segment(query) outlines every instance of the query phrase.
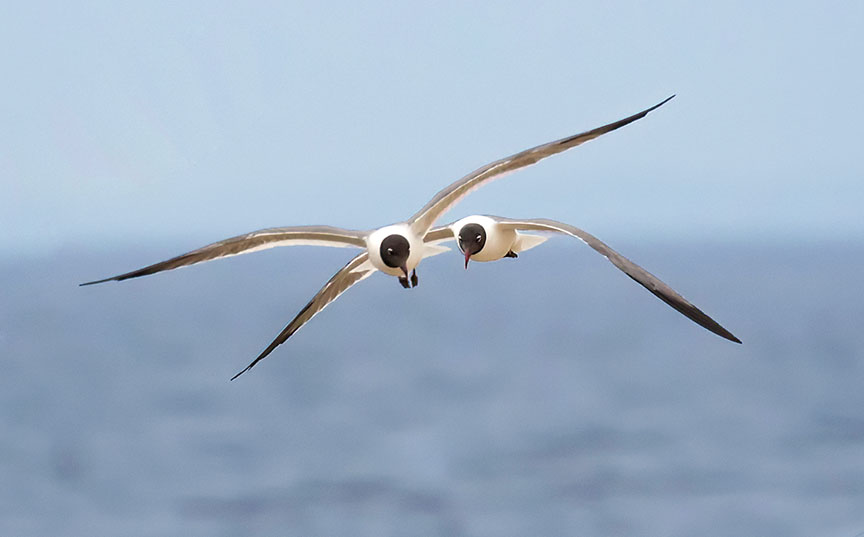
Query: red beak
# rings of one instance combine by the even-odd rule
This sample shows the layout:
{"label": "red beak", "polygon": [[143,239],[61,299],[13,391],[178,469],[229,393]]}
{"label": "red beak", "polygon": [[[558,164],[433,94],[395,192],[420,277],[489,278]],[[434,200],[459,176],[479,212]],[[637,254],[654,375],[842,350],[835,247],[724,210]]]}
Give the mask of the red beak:
{"label": "red beak", "polygon": [[472,254],[471,255],[470,251],[466,251],[465,254],[465,268],[467,271],[469,261]]}

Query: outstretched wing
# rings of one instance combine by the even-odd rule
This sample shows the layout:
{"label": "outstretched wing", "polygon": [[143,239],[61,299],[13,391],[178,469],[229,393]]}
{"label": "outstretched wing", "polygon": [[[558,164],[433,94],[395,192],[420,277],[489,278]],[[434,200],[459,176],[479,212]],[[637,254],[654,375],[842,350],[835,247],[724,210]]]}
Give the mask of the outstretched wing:
{"label": "outstretched wing", "polygon": [[270,228],[256,231],[217,242],[167,260],[134,271],[103,279],[79,284],[83,286],[112,281],[120,281],[208,261],[262,250],[279,246],[313,245],[337,247],[354,247],[365,248],[365,232],[338,228],[329,226],[297,226],[293,227]]}
{"label": "outstretched wing", "polygon": [[502,227],[518,230],[549,231],[570,235],[579,239],[604,256],[614,265],[667,304],[701,326],[726,339],[738,343],[742,343],[739,339],[655,276],[636,264],[621,255],[594,236],[576,227],[556,221],[545,219],[536,219],[516,220],[497,217],[492,217],[501,223]]}
{"label": "outstretched wing", "polygon": [[492,180],[499,178],[506,174],[534,164],[547,157],[557,154],[638,120],[675,97],[673,95],[658,104],[629,117],[592,130],[541,145],[491,163],[480,168],[443,189],[429,202],[409,220],[413,231],[420,235],[425,235],[437,219],[473,190]]}
{"label": "outstretched wing", "polygon": [[267,356],[278,346],[283,343],[312,318],[352,286],[377,271],[368,260],[368,254],[364,252],[355,257],[332,277],[324,286],[269,345],[263,352],[244,369],[231,378],[232,381],[250,369]]}

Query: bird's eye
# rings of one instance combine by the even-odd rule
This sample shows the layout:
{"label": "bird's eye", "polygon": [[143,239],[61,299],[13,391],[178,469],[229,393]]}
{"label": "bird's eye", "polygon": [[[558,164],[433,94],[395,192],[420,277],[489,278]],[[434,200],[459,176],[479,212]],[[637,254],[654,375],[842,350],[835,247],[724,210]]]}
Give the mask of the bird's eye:
{"label": "bird's eye", "polygon": [[393,248],[387,248],[387,253],[391,255],[394,253],[394,252]]}
{"label": "bird's eye", "polygon": [[482,238],[482,236],[478,234],[476,237],[476,242],[480,242]]}
{"label": "bird's eye", "polygon": [[462,241],[463,239],[461,235],[459,235],[458,238],[459,241]]}

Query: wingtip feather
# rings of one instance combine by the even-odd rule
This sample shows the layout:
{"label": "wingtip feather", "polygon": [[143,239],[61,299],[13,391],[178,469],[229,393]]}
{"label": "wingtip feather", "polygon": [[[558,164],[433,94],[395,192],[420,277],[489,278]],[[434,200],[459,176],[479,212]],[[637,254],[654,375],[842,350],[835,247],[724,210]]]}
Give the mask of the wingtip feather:
{"label": "wingtip feather", "polygon": [[233,376],[230,380],[232,381],[251,369],[252,368],[269,353],[273,349],[268,349],[257,358],[245,368]]}
{"label": "wingtip feather", "polygon": [[93,281],[78,284],[79,287],[84,286],[88,286],[101,283],[104,283],[116,279],[114,278],[108,278],[104,279]]}
{"label": "wingtip feather", "polygon": [[673,94],[657,104],[647,110],[646,109],[646,113],[653,111],[665,104],[671,100],[675,97],[676,97],[676,94]]}
{"label": "wingtip feather", "polygon": [[717,325],[716,329],[709,328],[711,331],[727,340],[738,344],[742,344],[742,341],[730,332],[718,324]]}

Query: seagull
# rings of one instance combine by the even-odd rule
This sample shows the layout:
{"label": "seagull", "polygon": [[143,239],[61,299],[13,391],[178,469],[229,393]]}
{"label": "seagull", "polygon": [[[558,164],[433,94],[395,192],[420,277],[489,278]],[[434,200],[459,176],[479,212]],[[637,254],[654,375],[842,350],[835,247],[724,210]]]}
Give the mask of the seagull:
{"label": "seagull", "polygon": [[549,219],[523,219],[519,220],[487,215],[472,215],[447,225],[432,229],[424,238],[432,245],[438,245],[442,242],[455,239],[459,249],[464,255],[466,270],[470,260],[485,262],[495,261],[504,258],[517,258],[518,254],[542,244],[548,237],[523,232],[528,231],[560,233],[579,239],[605,257],[615,266],[667,304],[702,327],[732,342],[741,343],[739,339],[655,276],[623,256],[589,233],[579,228]]}
{"label": "seagull", "polygon": [[300,226],[263,229],[210,244],[198,249],[146,267],[119,275],[80,284],[84,286],[111,281],[121,281],[209,261],[281,246],[293,246],[306,245],[360,248],[360,252],[332,277],[269,345],[249,365],[234,376],[233,380],[252,368],[349,288],[378,271],[396,277],[403,288],[416,287],[418,283],[416,268],[423,258],[439,254],[449,249],[424,239],[436,220],[471,192],[495,179],[596,138],[640,119],[672,99],[674,94],[658,104],[618,121],[587,131],[525,150],[481,167],[439,191],[432,199],[408,220],[369,231],[352,230],[328,226]]}

